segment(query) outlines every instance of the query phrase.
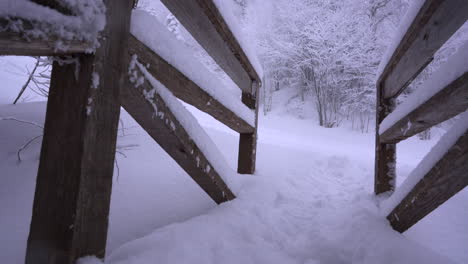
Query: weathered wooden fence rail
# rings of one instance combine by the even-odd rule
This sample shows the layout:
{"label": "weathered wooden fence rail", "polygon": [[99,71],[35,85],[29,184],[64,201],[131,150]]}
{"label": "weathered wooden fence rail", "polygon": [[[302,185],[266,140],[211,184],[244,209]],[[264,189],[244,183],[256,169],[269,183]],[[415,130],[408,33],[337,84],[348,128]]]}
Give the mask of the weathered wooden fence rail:
{"label": "weathered wooden fence rail", "polygon": [[[395,191],[396,143],[414,135],[457,115],[467,110],[468,106],[468,76],[466,71],[459,77],[449,82],[445,87],[441,87],[436,93],[421,104],[399,119],[383,131],[381,126],[391,118],[391,113],[395,111],[395,99],[432,60],[435,53],[468,19],[468,2],[461,0],[426,0],[422,5],[400,41],[382,72],[377,83],[377,111],[375,170],[375,194]],[[452,162],[457,162],[466,157],[467,143],[464,134],[453,147],[415,187],[403,200],[388,217],[393,227],[400,232],[405,231],[426,215],[466,186],[467,181],[466,166],[462,161],[457,168],[451,168],[448,164]],[[443,193],[439,195],[434,193],[434,189]],[[456,151],[461,148],[462,152]]]}
{"label": "weathered wooden fence rail", "polygon": [[219,121],[234,130],[240,133],[250,133],[254,131],[254,127],[238,116],[232,111],[210,95],[204,90],[157,54],[133,36],[130,36],[129,51],[129,55],[138,54],[138,61],[145,65],[149,65],[148,70],[152,75],[172,91],[173,94],[185,102],[194,106],[200,110],[212,116]]}
{"label": "weathered wooden fence rail", "polygon": [[250,108],[255,111],[256,118],[255,123],[255,130],[252,132],[241,132],[239,147],[238,172],[241,173],[250,174],[254,172],[255,168],[257,133],[258,112],[257,91],[261,82],[261,78],[248,58],[241,45],[232,32],[218,9],[215,5],[212,0],[189,1],[179,0],[161,0],[166,6],[178,19],[183,25],[226,73],[242,90],[242,101]]}
{"label": "weathered wooden fence rail", "polygon": [[446,201],[455,194],[460,191],[468,185],[468,131],[465,132],[446,153],[434,166],[414,187],[395,208],[391,211],[387,217],[394,229],[400,232],[405,231]]}
{"label": "weathered wooden fence rail", "polygon": [[[193,140],[188,132],[180,123],[161,96],[157,93],[148,98],[148,93],[155,88],[146,78],[143,83],[137,87],[128,80],[121,91],[121,101],[124,108],[148,133],[193,179],[216,203],[220,203],[234,199],[234,195],[226,185],[213,165],[207,158],[198,145]],[[159,117],[155,111],[156,106],[158,113],[164,113]],[[141,77],[143,75],[140,70],[135,69]]]}
{"label": "weathered wooden fence rail", "polygon": [[[90,50],[94,47],[89,43],[78,41],[63,41],[63,45],[68,47],[66,50],[60,50],[54,49],[58,39],[57,36],[51,36],[46,39],[40,39],[28,38],[28,41],[25,41],[25,36],[20,32],[4,31],[0,31],[0,55],[35,56],[56,56],[83,53],[87,50]],[[26,30],[31,29],[33,26],[31,22],[22,20],[23,28]],[[0,17],[0,28],[6,28],[9,23],[6,19]]]}
{"label": "weathered wooden fence rail", "polygon": [[[24,32],[0,31],[0,55],[55,56],[67,55],[79,62],[79,71],[76,73],[76,65],[54,63],[52,73],[41,154],[35,193],[32,219],[26,254],[26,263],[73,263],[82,256],[91,255],[104,258],[105,252],[119,112],[121,105],[194,180],[215,202],[219,203],[236,198],[225,183],[213,163],[172,111],[163,97],[154,92],[155,86],[146,79],[137,84],[130,82],[129,67],[132,55],[137,55],[138,62],[148,66],[146,70],[175,96],[209,114],[232,129],[240,133],[238,172],[252,174],[255,169],[256,140],[258,113],[257,91],[261,84],[260,77],[216,6],[211,0],[197,1],[162,1],[242,90],[242,101],[255,118],[255,122],[248,122],[225,104],[215,98],[157,53],[130,34],[130,18],[134,0],[104,0],[107,23],[99,39],[99,46],[93,54],[86,53],[93,47],[90,43],[77,41],[61,42],[68,48],[58,51],[55,45],[59,38],[53,35],[37,39],[25,38]],[[38,4],[49,7],[68,15],[72,14],[56,0],[32,0]],[[137,66],[132,70],[139,75],[145,76]],[[24,20],[24,25],[33,27],[34,22]],[[0,25],[6,25],[9,21],[0,17]],[[164,113],[164,118],[159,118],[158,113]]]}

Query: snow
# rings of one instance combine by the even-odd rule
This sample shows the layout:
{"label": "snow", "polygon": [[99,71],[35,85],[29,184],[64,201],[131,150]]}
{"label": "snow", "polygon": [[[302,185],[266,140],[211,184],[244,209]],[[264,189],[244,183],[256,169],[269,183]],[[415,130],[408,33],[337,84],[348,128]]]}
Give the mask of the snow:
{"label": "snow", "polygon": [[[468,216],[468,191],[464,190],[422,221],[403,235],[393,231],[379,210],[373,194],[373,137],[342,128],[328,129],[315,126],[310,119],[302,120],[276,115],[261,118],[259,133],[257,174],[252,176],[236,175],[241,183],[236,189],[238,198],[233,201],[217,206],[167,154],[138,125],[126,112],[122,112],[118,146],[134,146],[123,155],[117,154],[119,173],[115,173],[113,187],[106,263],[178,263],[342,263],[453,263],[447,256],[459,263],[467,263],[468,224],[464,221]],[[0,219],[0,258],[3,263],[23,263],[40,148],[39,140],[24,151],[22,163],[17,162],[16,151],[25,141],[41,132],[39,127],[13,121],[0,121],[0,164],[2,180],[0,187],[0,207],[2,211]],[[236,167],[238,134],[223,126],[207,115],[190,108],[231,167]],[[427,142],[410,139],[399,145],[398,173],[402,179],[438,139]],[[0,115],[43,124],[46,103],[28,103],[17,105],[0,105]],[[97,259],[89,257],[81,260],[80,264],[100,263]]]}
{"label": "snow", "polygon": [[101,264],[102,262],[98,258],[90,256],[89,256],[81,258],[77,262],[77,264]]}
{"label": "snow", "polygon": [[138,72],[135,68],[137,63],[137,58],[139,57],[135,54],[133,54],[130,61],[128,70],[129,78],[130,82],[134,84],[136,88],[137,87],[138,87],[144,83],[144,77],[142,76],[138,76]]}
{"label": "snow", "polygon": [[249,44],[256,42],[251,39],[249,39],[248,35],[242,27],[240,22],[238,18],[234,15],[233,10],[234,1],[215,0],[213,1],[223,17],[230,29],[234,36],[245,53],[260,79],[264,76],[263,69],[255,51],[255,47]]}
{"label": "snow", "polygon": [[86,111],[86,115],[89,116],[91,114],[92,110],[92,104],[93,100],[92,98],[88,98],[87,102]]}
{"label": "snow", "polygon": [[[236,199],[217,206],[208,196],[126,112],[122,109],[113,182],[107,249],[106,263],[279,263],[316,264],[365,263],[468,263],[468,221],[468,188],[464,189],[405,233],[400,234],[392,230],[380,208],[392,199],[382,203],[373,193],[375,145],[373,133],[363,134],[351,131],[344,126],[332,129],[318,127],[310,116],[311,111],[305,111],[302,119],[291,118],[288,112],[295,111],[275,102],[273,111],[266,117],[260,116],[257,168],[255,175],[238,175],[232,170],[237,164],[239,135],[193,107],[180,102],[161,84],[149,75],[134,56],[128,70],[135,85],[141,84],[145,76],[155,88],[147,92],[148,97],[158,93],[207,155],[208,159],[236,194]],[[24,70],[19,66],[32,61],[28,58],[1,57],[0,62],[0,75],[4,89],[0,95],[0,224],[0,262],[10,264],[23,263],[30,221],[40,149],[40,140],[34,140],[22,152],[20,163],[16,153],[30,140],[41,136],[46,106],[44,102],[9,105],[24,81]],[[221,94],[220,83],[205,79],[207,74],[184,44],[167,38],[167,30],[145,13],[135,11],[132,28],[145,43],[162,54],[188,76],[192,77],[227,104],[240,101]],[[400,190],[407,188],[407,176],[437,141],[438,135],[427,142],[411,138],[399,144],[398,152],[399,162],[391,165],[398,171],[397,181],[404,181]],[[468,125],[466,112],[453,131],[447,134],[419,166],[433,163],[456,138],[456,134]],[[96,264],[102,262],[91,255],[80,260],[78,264]],[[287,88],[278,93],[286,101],[292,99]],[[217,5],[223,13],[231,11],[222,1],[218,0]],[[92,88],[99,86],[99,76],[93,76]],[[4,12],[5,3],[16,3],[11,0],[0,3],[0,12]],[[226,18],[234,30],[237,25],[235,19]],[[155,108],[155,119],[165,114]],[[135,67],[139,67],[145,75],[138,74]],[[413,172],[408,181],[414,181]]]}
{"label": "snow", "polygon": [[97,89],[99,87],[100,81],[100,77],[98,73],[94,72],[92,74],[92,88]]}
{"label": "snow", "polygon": [[[106,22],[105,11],[105,6],[102,0],[79,0],[81,1],[72,0],[60,1],[67,7],[75,12],[75,16],[68,16],[50,8],[35,3],[28,0],[2,0],[0,3],[0,16],[10,22],[5,26],[0,28],[0,32],[8,30],[15,32],[21,32],[26,38],[35,38],[48,39],[51,35],[59,38],[54,45],[57,50],[65,50],[68,48],[62,41],[69,40],[87,41],[93,43],[94,48],[98,46],[98,33],[103,30]],[[32,28],[25,24],[20,19],[26,20],[32,22]]]}
{"label": "snow", "polygon": [[377,80],[380,79],[383,72],[387,66],[389,62],[409,28],[419,12],[422,6],[425,2],[425,0],[412,0],[409,7],[399,25],[392,42],[390,42],[384,55],[381,60],[376,74]]}
{"label": "snow", "polygon": [[[448,85],[464,74],[468,72],[468,41],[458,50],[458,52],[452,56],[434,73],[432,75],[421,87],[408,96],[408,98],[383,120],[380,126],[379,133],[382,134],[400,120],[431,98]],[[408,123],[408,127],[405,132],[411,127],[411,123]]]}
{"label": "snow", "polygon": [[416,185],[434,166],[448,151],[462,135],[468,131],[468,112],[462,114],[457,122],[440,140],[424,158],[420,164],[416,167],[401,185],[396,190],[390,198],[382,202],[382,213],[387,216],[406,196]]}
{"label": "snow", "polygon": [[[157,93],[163,100],[172,113],[180,123],[190,137],[205,156],[228,186],[233,186],[235,179],[235,173],[225,160],[217,147],[192,115],[165,86],[155,79],[146,69],[146,68],[139,63],[137,63],[137,67],[143,72],[144,78],[148,80],[154,88],[150,91],[144,91],[146,99],[151,103],[152,103],[155,111],[155,116],[162,118],[164,118],[165,113],[158,110],[157,106],[153,104],[154,93]],[[197,155],[197,166],[199,166],[199,158]],[[170,125],[175,129],[174,123]]]}
{"label": "snow", "polygon": [[[233,96],[229,93],[224,91],[223,84],[218,77],[206,68],[192,53],[191,49],[178,40],[172,33],[153,16],[149,13],[142,10],[136,10],[132,12],[131,27],[131,33],[170,64],[199,86],[202,89],[249,124],[254,126],[254,112],[241,103],[239,98]],[[147,25],[152,25],[149,29]]]}

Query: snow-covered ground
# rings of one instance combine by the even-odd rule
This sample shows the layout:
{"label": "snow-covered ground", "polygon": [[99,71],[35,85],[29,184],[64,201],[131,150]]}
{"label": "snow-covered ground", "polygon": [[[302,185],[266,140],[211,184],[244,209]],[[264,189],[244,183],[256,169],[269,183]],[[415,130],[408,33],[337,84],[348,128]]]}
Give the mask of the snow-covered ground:
{"label": "snow-covered ground", "polygon": [[[121,154],[117,154],[118,170],[115,174],[112,199],[106,263],[323,263],[451,263],[468,263],[468,202],[468,189],[461,192],[403,235],[393,231],[378,208],[378,200],[372,195],[374,142],[373,134],[363,134],[343,128],[327,129],[316,126],[314,121],[309,119],[300,120],[284,115],[274,114],[260,118],[257,173],[252,176],[238,176],[240,184],[233,189],[238,198],[217,207],[209,198],[147,134],[123,111],[122,116],[126,134],[121,133],[118,143]],[[35,141],[21,153],[22,162],[17,161],[17,151],[26,141],[42,133],[37,126],[12,120],[2,120],[0,124],[0,173],[2,180],[0,187],[0,263],[23,263],[31,211],[40,146],[40,140]],[[211,118],[190,108],[222,152],[232,168],[236,166],[238,136]],[[416,139],[410,139],[398,145],[398,183],[402,181],[437,141],[424,142]],[[42,124],[46,103],[24,103],[16,106],[0,104],[0,115]],[[91,258],[83,263],[94,263]]]}

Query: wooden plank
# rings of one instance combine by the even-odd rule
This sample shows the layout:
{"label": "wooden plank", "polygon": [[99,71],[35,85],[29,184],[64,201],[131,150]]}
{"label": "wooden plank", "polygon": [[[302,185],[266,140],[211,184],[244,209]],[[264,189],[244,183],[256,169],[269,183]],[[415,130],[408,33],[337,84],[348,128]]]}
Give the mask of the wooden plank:
{"label": "wooden plank", "polygon": [[254,128],[221,103],[215,99],[162,58],[133,36],[129,37],[129,54],[137,54],[139,61],[144,65],[148,65],[147,70],[157,79],[169,89],[177,97],[185,102],[194,106],[200,110],[212,116],[219,121],[234,130],[240,133],[252,133]]}
{"label": "wooden plank", "polygon": [[26,255],[26,264],[55,264],[74,263],[80,257],[91,255],[101,258],[105,257],[109,208],[111,192],[116,140],[120,106],[119,93],[127,69],[124,53],[127,42],[132,1],[120,1],[104,0],[107,8],[106,17],[107,25],[102,33],[105,37],[100,40],[100,46],[93,55],[80,54],[75,56],[79,64],[60,64],[55,62],[53,66],[39,167]]}
{"label": "wooden plank", "polygon": [[380,135],[380,141],[387,143],[396,143],[423,131],[433,126],[451,118],[468,109],[468,71],[451,83],[424,103],[415,109]]}
{"label": "wooden plank", "polygon": [[[136,87],[129,80],[121,92],[121,101],[122,105],[125,109],[143,128],[187,173],[217,204],[234,199],[235,197],[214,168],[184,128],[179,122],[161,97],[156,92],[151,98],[147,98],[147,96],[153,88],[150,82],[146,79],[143,84]],[[163,118],[154,113],[154,107],[164,114]],[[141,71],[134,69],[138,71],[140,76],[142,75]]]}
{"label": "wooden plank", "polygon": [[194,1],[176,0],[161,0],[165,5],[177,18],[199,43],[236,84],[240,87],[243,92],[252,93],[251,88],[252,79],[260,83],[260,79],[245,53],[212,0],[198,0]]}
{"label": "wooden plank", "polygon": [[78,53],[83,53],[88,50],[91,50],[92,46],[87,43],[76,41],[65,42],[67,49],[66,51],[62,50],[58,50],[55,48],[56,38],[51,38],[47,40],[35,39],[31,39],[27,40],[18,33],[6,32],[0,32],[0,55],[34,56],[55,56],[68,55]]}
{"label": "wooden plank", "polygon": [[31,0],[31,1],[43,6],[48,7],[52,9],[54,9],[59,12],[66,15],[72,15],[72,13],[69,9],[64,6],[62,2],[58,0]]}
{"label": "wooden plank", "polygon": [[465,132],[442,158],[435,165],[412,190],[393,210],[387,217],[394,229],[399,232],[404,232],[438,207],[468,185],[468,131]]}
{"label": "wooden plank", "polygon": [[[88,43],[80,41],[66,41],[62,43],[68,47],[66,51],[56,49],[57,38],[51,35],[47,40],[41,39],[33,39],[24,37],[22,34],[14,32],[4,31],[0,33],[0,55],[8,55],[31,56],[53,56],[66,55],[78,53],[83,53],[88,50],[91,50],[92,45]],[[0,27],[5,26],[8,22],[4,19],[0,18]],[[23,24],[26,29],[32,26],[25,20]]]}
{"label": "wooden plank", "polygon": [[395,169],[396,159],[396,144],[388,144],[381,142],[379,131],[380,124],[385,117],[391,112],[392,112],[395,106],[395,99],[385,99],[383,96],[383,91],[382,86],[377,86],[376,126],[375,157],[374,190],[375,194],[390,193],[395,190],[395,185],[396,173]]}
{"label": "wooden plank", "polygon": [[[242,102],[247,106],[255,111],[255,131],[252,133],[241,133],[239,140],[238,163],[238,174],[254,174],[256,167],[256,157],[257,141],[258,119],[259,100],[256,100],[255,96],[248,93],[242,93]],[[258,91],[259,87],[258,83],[254,81],[252,91]]]}
{"label": "wooden plank", "polygon": [[434,54],[456,31],[460,27],[468,20],[468,2],[465,0],[447,0],[443,1],[437,0],[426,0],[420,11],[417,15],[388,63],[379,79],[378,83],[383,83],[385,88],[384,98],[389,98],[398,96],[411,82],[427,64],[431,62]]}

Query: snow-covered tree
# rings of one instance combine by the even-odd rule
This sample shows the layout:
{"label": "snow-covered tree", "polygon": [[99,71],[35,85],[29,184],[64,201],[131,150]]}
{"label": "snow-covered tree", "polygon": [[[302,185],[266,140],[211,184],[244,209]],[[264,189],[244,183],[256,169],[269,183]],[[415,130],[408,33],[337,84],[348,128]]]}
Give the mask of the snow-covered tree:
{"label": "snow-covered tree", "polygon": [[339,2],[330,0],[277,0],[272,9],[272,21],[268,26],[262,25],[259,44],[267,78],[272,81],[266,83],[274,87],[266,87],[265,94],[276,91],[284,87],[295,87],[298,97],[302,100],[313,100],[320,125],[327,127],[338,126],[344,118],[358,117],[362,120],[360,129],[373,118],[375,91],[375,73],[388,41],[406,4],[403,0],[378,0],[364,1],[344,0]]}

